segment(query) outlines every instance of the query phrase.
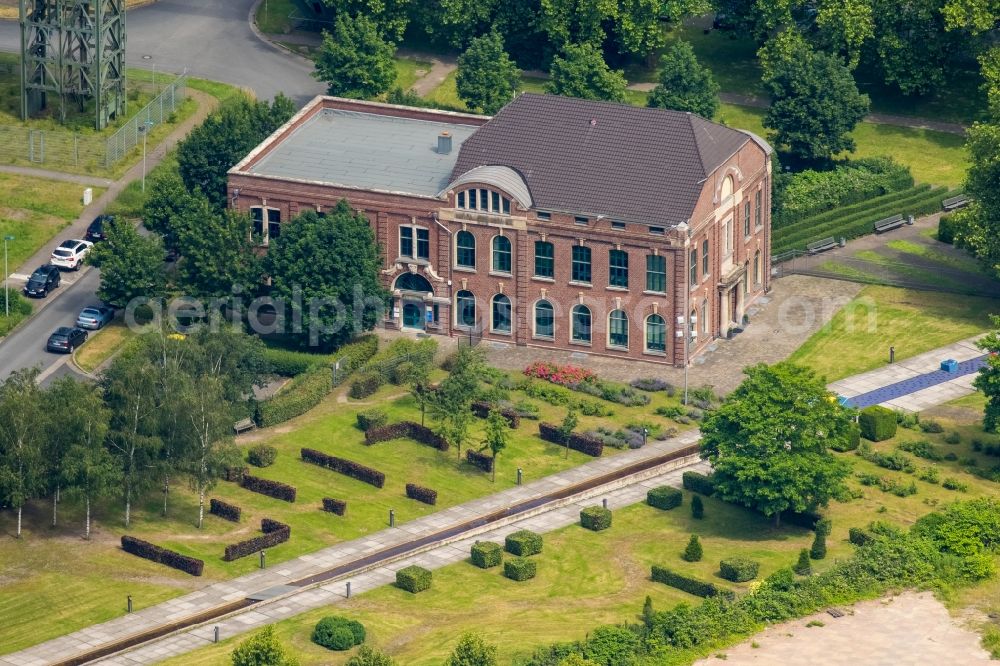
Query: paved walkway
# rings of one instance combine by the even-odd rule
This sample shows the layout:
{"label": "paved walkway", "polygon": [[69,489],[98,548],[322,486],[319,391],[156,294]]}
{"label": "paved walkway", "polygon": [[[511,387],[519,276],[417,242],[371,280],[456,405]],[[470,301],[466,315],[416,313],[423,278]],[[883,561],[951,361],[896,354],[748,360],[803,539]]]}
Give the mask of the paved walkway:
{"label": "paved walkway", "polygon": [[104,178],[97,178],[83,175],[66,173],[30,167],[7,165],[0,165],[0,172],[66,182],[76,183],[84,186],[105,188],[111,186],[114,181]]}
{"label": "paved walkway", "polygon": [[466,559],[470,545],[477,539],[502,540],[505,535],[520,528],[546,532],[577,522],[580,509],[607,497],[612,508],[642,501],[649,487],[670,483],[679,487],[681,468],[702,468],[708,465],[695,458],[684,459],[607,484],[575,496],[538,507],[505,524],[498,523],[464,532],[450,541],[440,542],[391,562],[312,587],[286,588],[279,587],[419,537],[429,535],[506,507],[546,495],[557,488],[570,486],[695,443],[699,432],[691,430],[672,440],[652,442],[643,448],[592,461],[531,483],[446,509],[419,519],[315,552],[236,579],[215,583],[195,592],[35,646],[0,658],[1,666],[43,666],[158,626],[165,621],[178,620],[219,605],[253,596],[279,595],[206,626],[191,629],[151,642],[131,652],[98,663],[111,664],[147,664],[205,646],[211,641],[214,625],[225,638],[344,599],[346,581],[352,582],[352,595],[393,582],[396,570],[415,563],[433,570]]}
{"label": "paved walkway", "polygon": [[[897,410],[917,412],[975,392],[972,386],[976,371],[985,360],[982,350],[974,344],[981,336],[977,336],[915,356],[869,372],[843,379],[828,385],[829,389],[848,399],[853,406],[862,407],[878,404]],[[960,363],[960,370],[956,373],[945,373],[940,370],[941,361],[952,358]]]}

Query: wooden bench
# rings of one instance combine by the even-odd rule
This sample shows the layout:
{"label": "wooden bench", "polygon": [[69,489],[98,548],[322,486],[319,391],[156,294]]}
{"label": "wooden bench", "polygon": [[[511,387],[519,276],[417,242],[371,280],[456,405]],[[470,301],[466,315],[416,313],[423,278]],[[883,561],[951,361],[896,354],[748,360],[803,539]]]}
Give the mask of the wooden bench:
{"label": "wooden bench", "polygon": [[969,195],[961,194],[956,196],[944,199],[942,202],[942,207],[944,211],[949,211],[964,207],[970,202]]}
{"label": "wooden bench", "polygon": [[236,422],[233,427],[235,434],[239,434],[254,429],[255,425],[254,421],[250,418],[247,418]]}
{"label": "wooden bench", "polygon": [[895,229],[902,226],[907,223],[907,221],[903,214],[897,214],[874,223],[873,227],[876,234]]}
{"label": "wooden bench", "polygon": [[807,244],[806,248],[810,254],[816,254],[831,249],[838,246],[837,242],[832,236],[818,241]]}

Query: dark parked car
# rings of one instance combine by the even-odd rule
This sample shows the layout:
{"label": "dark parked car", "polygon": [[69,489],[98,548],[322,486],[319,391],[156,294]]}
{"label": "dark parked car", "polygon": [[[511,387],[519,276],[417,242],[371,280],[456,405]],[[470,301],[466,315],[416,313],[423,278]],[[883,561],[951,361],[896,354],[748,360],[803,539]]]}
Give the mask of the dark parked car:
{"label": "dark parked car", "polygon": [[87,230],[85,238],[89,241],[94,242],[105,240],[106,236],[105,231],[105,225],[110,223],[114,220],[114,216],[108,215],[100,215],[92,221]]}
{"label": "dark parked car", "polygon": [[83,329],[93,330],[97,330],[109,323],[114,319],[115,309],[109,306],[100,305],[96,306],[89,306],[83,309],[78,316],[76,326]]}
{"label": "dark parked car", "polygon": [[35,297],[44,298],[53,289],[59,286],[61,278],[59,269],[56,266],[49,264],[41,266],[32,273],[24,288],[24,294],[31,297]]}
{"label": "dark parked car", "polygon": [[46,350],[51,352],[64,353],[71,353],[84,342],[87,340],[88,332],[80,328],[60,327],[50,335],[46,345]]}

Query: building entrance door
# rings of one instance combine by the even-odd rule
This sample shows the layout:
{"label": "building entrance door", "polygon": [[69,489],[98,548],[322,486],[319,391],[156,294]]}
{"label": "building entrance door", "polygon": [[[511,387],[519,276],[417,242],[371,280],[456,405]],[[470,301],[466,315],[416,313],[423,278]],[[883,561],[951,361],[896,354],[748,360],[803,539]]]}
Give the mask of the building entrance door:
{"label": "building entrance door", "polygon": [[420,304],[412,302],[405,302],[403,306],[403,327],[406,328],[424,330],[424,324],[423,309]]}

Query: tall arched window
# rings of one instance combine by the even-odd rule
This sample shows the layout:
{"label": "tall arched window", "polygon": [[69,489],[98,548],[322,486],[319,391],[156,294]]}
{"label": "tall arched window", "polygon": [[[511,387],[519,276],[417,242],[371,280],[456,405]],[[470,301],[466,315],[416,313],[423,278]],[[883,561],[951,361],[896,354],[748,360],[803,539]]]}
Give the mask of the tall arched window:
{"label": "tall arched window", "polygon": [[724,205],[728,203],[727,199],[733,195],[734,189],[734,182],[732,176],[728,174],[724,179],[722,183],[720,195],[720,205]]}
{"label": "tall arched window", "polygon": [[571,336],[573,341],[591,343],[591,326],[592,322],[590,309],[582,305],[577,305],[573,307],[571,315]]}
{"label": "tall arched window", "polygon": [[503,236],[497,236],[493,238],[492,247],[492,270],[496,272],[507,273],[511,273],[512,266],[511,249],[511,243],[509,239]]}
{"label": "tall arched window", "polygon": [[612,311],[609,315],[608,338],[608,343],[610,347],[627,348],[629,343],[628,318],[625,312],[621,309]]}
{"label": "tall arched window", "polygon": [[535,304],[534,313],[534,333],[536,337],[550,338],[554,337],[554,309],[550,302],[546,300],[540,300]]}
{"label": "tall arched window", "polygon": [[656,313],[647,317],[646,322],[646,334],[645,347],[647,351],[658,352],[666,352],[666,324],[664,318]]}
{"label": "tall arched window", "polygon": [[491,328],[494,332],[511,333],[511,302],[509,298],[502,294],[496,294],[492,300],[492,307]]}
{"label": "tall arched window", "polygon": [[456,297],[456,326],[470,328],[475,326],[476,320],[476,308],[475,297],[471,291],[462,290],[457,292]]}
{"label": "tall arched window", "polygon": [[476,264],[475,249],[476,251],[476,243],[475,238],[472,233],[462,230],[457,233],[456,238],[456,265],[460,267],[471,268],[475,268]]}
{"label": "tall arched window", "polygon": [[757,285],[761,284],[761,255],[759,249],[754,256],[754,263],[753,268],[754,284]]}

